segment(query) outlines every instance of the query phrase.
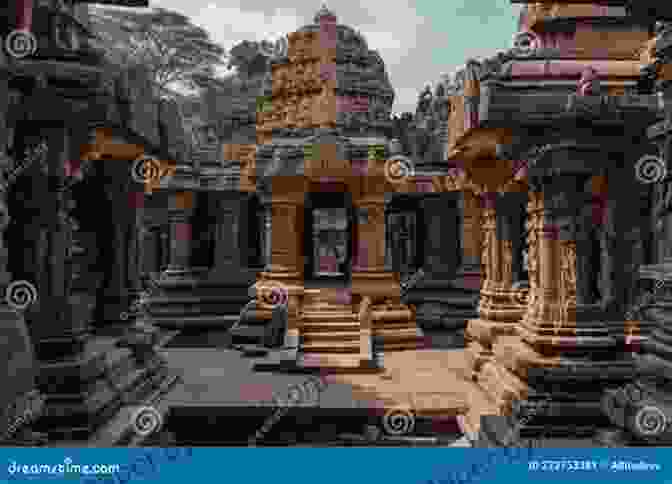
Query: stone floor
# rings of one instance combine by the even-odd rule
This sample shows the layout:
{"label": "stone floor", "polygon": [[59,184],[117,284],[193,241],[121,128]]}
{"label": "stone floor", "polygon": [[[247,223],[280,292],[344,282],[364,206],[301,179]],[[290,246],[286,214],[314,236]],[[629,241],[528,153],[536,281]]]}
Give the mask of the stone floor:
{"label": "stone floor", "polygon": [[[367,424],[379,426],[386,412],[394,411],[401,415],[413,414],[416,425],[414,435],[427,430],[427,422],[431,422],[429,433],[442,436],[441,442],[450,445],[462,436],[455,417],[470,407],[487,408],[489,403],[482,391],[469,379],[462,349],[426,349],[385,354],[385,371],[378,373],[340,373],[323,376],[327,384],[313,408],[300,408],[284,417],[286,423],[283,432],[296,432],[300,419],[307,420],[315,427],[327,425],[338,427],[337,433],[361,431]],[[213,347],[173,347],[163,350],[169,366],[182,373],[182,382],[167,395],[162,403],[170,409],[163,429],[174,434],[178,445],[197,445],[194,429],[201,425],[202,434],[220,433],[219,437],[204,440],[223,445],[224,434],[232,434],[232,421],[241,426],[246,421],[255,422],[258,428],[275,409],[274,397],[286,398],[292,385],[301,385],[310,375],[284,370],[268,370],[268,363],[277,358],[277,353],[249,358],[239,351]],[[432,337],[433,346],[447,347],[447,340]],[[253,436],[256,427],[250,423]],[[186,431],[190,437],[181,437]],[[266,371],[257,371],[264,366]]]}

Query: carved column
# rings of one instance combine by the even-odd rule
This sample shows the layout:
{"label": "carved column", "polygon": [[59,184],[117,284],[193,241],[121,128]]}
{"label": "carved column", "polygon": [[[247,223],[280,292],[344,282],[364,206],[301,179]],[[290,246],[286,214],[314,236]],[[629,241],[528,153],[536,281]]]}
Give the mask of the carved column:
{"label": "carved column", "polygon": [[287,328],[284,345],[289,357],[295,357],[299,346],[300,322],[300,312],[303,294],[303,259],[304,255],[301,250],[302,245],[303,221],[304,179],[299,176],[275,176],[272,182],[271,204],[270,208],[271,230],[269,243],[270,259],[265,271],[258,274],[256,284],[257,312],[269,311],[278,304],[288,304]]}
{"label": "carved column", "polygon": [[[517,322],[521,319],[525,309],[519,295],[519,291],[513,288],[514,276],[514,241],[520,238],[522,227],[522,218],[518,214],[523,203],[521,197],[525,197],[525,193],[507,192],[500,196],[494,193],[484,194],[484,209],[482,229],[484,233],[482,262],[485,280],[482,288],[479,309],[479,318],[468,322],[467,335],[471,341],[467,353],[473,370],[472,377],[476,378],[484,362],[492,358],[492,347],[498,336],[514,334]],[[521,249],[516,242],[516,250]]]}
{"label": "carved column", "polygon": [[417,222],[424,225],[426,232],[425,240],[418,240],[417,244],[424,244],[423,276],[409,292],[408,301],[418,304],[417,321],[422,324],[462,329],[464,324],[464,316],[459,304],[459,297],[454,299],[453,280],[457,267],[461,260],[459,233],[460,229],[458,199],[460,195],[456,192],[445,192],[436,196],[430,195],[421,199],[422,219]]}
{"label": "carved column", "polygon": [[[628,378],[632,371],[632,361],[625,358],[613,336],[615,329],[596,305],[576,303],[576,284],[592,274],[581,274],[577,269],[577,249],[586,235],[582,232],[579,220],[583,204],[591,197],[582,191],[584,174],[558,174],[544,179],[543,194],[532,194],[530,202],[530,230],[536,232],[530,241],[530,256],[539,255],[530,262],[530,293],[527,312],[517,328],[517,335],[499,337],[493,347],[494,358],[483,365],[479,380],[503,416],[512,414],[521,419],[526,405],[546,401],[549,411],[528,425],[544,425],[566,435],[576,433],[575,424],[568,422],[578,407],[582,419],[587,419],[586,427],[600,422],[600,401],[602,388],[610,382]],[[571,405],[566,402],[567,395],[572,395]]]}
{"label": "carved column", "polygon": [[[9,307],[4,297],[0,303],[0,357],[5,364],[1,374],[3,391],[0,397],[0,442],[8,446],[5,440],[23,437],[23,427],[39,416],[43,406],[43,402],[36,388],[36,379],[38,372],[33,346],[26,323],[20,313]],[[8,82],[5,76],[4,65],[0,65],[0,174],[6,173],[10,168],[11,161],[6,152],[9,134],[6,118],[8,107]],[[0,193],[0,294],[5,295],[11,276],[7,269],[8,249],[4,239],[4,233],[10,221],[6,199],[5,188]],[[30,421],[21,421],[27,415],[31,416]]]}
{"label": "carved column", "polygon": [[132,252],[129,246],[129,239],[135,223],[135,212],[129,208],[130,196],[127,169],[128,164],[121,161],[113,164],[109,163],[101,167],[105,175],[99,178],[99,182],[106,194],[110,219],[110,223],[103,226],[100,239],[106,245],[100,262],[105,266],[104,277],[97,298],[96,324],[118,324],[123,318],[121,314],[129,310],[132,288],[129,284],[129,256]]}
{"label": "carved column", "polygon": [[65,266],[66,252],[68,243],[67,226],[62,215],[65,210],[63,203],[64,166],[70,155],[70,133],[66,127],[44,125],[39,128],[48,145],[47,158],[51,199],[42,207],[46,212],[46,244],[44,258],[45,264],[38,281],[39,304],[37,308],[36,320],[32,328],[36,341],[38,359],[51,360],[72,356],[81,353],[86,338],[84,327],[73,327],[68,299]]}
{"label": "carved column", "polygon": [[169,265],[165,273],[169,276],[184,275],[190,267],[192,232],[191,216],[194,208],[194,196],[193,192],[175,192],[171,194],[169,212],[170,238],[170,246]]}

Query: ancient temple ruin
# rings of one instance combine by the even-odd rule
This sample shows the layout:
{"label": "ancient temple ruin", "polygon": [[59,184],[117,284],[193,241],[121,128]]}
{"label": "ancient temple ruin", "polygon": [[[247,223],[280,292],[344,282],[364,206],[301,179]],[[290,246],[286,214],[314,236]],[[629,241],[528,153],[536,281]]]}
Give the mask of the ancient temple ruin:
{"label": "ancient temple ruin", "polygon": [[270,263],[259,276],[253,320],[260,324],[271,318],[278,305],[286,305],[285,351],[303,365],[322,367],[355,367],[370,365],[385,352],[418,347],[419,335],[412,308],[402,304],[398,277],[385,265],[385,192],[391,189],[384,172],[388,149],[386,137],[393,93],[381,58],[353,28],[338,24],[335,16],[324,7],[314,18],[314,22],[289,35],[288,56],[274,62],[257,115],[257,145],[244,147],[248,156],[241,156],[240,190],[261,193],[271,212],[269,240]]}

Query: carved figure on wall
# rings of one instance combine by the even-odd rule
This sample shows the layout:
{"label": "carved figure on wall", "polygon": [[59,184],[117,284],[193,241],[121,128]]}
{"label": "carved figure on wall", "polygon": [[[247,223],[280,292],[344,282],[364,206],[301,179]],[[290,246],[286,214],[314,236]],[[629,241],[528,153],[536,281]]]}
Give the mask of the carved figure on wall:
{"label": "carved figure on wall", "polygon": [[501,281],[508,285],[513,282],[513,245],[511,240],[505,240],[501,243],[503,244],[503,248],[501,264]]}
{"label": "carved figure on wall", "polygon": [[576,245],[574,241],[569,241],[562,244],[561,254],[560,277],[560,295],[563,311],[559,324],[568,321],[568,310],[570,306],[576,300]]}

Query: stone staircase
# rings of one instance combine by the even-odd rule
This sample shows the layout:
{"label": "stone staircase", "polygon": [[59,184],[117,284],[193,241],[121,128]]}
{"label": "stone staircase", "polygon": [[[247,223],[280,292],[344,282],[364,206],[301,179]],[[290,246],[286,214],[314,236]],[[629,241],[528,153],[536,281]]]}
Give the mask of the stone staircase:
{"label": "stone staircase", "polygon": [[413,350],[419,349],[424,347],[424,335],[420,327],[416,324],[414,307],[401,304],[396,304],[389,301],[384,302],[386,303],[374,305],[372,309],[372,332],[376,351],[384,353],[390,351]]}
{"label": "stone staircase", "polygon": [[184,277],[159,281],[156,288],[151,291],[147,307],[149,320],[158,327],[191,331],[215,330],[220,331],[226,331],[238,320],[240,312],[249,299],[248,288],[248,280],[244,283],[233,282],[229,284],[222,281],[209,281],[201,279],[196,273]]}
{"label": "stone staircase", "polygon": [[358,314],[354,312],[352,304],[338,303],[329,289],[306,289],[305,298],[301,327],[301,336],[299,352],[299,365],[306,367],[335,367],[339,368],[360,367],[363,360],[370,360],[372,355],[367,355],[368,342],[363,341]]}

